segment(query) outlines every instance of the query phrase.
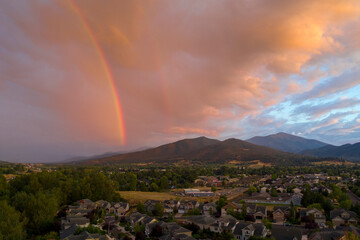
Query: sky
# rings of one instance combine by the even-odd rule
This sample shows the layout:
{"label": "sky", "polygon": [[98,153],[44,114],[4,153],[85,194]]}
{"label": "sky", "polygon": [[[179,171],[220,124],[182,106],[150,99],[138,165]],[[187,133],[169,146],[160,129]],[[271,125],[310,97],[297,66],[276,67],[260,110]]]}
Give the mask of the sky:
{"label": "sky", "polygon": [[276,0],[177,0],[171,1],[99,0],[24,0],[12,1],[0,0],[0,160],[15,162],[53,162],[77,156],[87,156],[108,152],[127,151],[144,147],[151,147],[181,139],[202,136],[220,139],[234,138],[247,139],[253,136],[284,132],[337,145],[360,142],[360,0],[304,0],[298,1]]}

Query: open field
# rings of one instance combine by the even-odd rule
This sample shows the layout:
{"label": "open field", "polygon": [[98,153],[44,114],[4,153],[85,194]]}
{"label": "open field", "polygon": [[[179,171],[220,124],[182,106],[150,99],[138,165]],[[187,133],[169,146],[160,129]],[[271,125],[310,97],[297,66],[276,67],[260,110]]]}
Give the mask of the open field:
{"label": "open field", "polygon": [[357,163],[347,161],[343,162],[339,161],[322,161],[320,162],[315,162],[312,164],[317,165],[357,165]]}
{"label": "open field", "polygon": [[160,200],[160,201],[172,199],[178,199],[182,198],[180,196],[176,196],[170,193],[151,192],[131,191],[119,191],[120,195],[124,198],[131,203],[145,202],[145,201],[150,199],[153,200]]}
{"label": "open field", "polygon": [[161,201],[174,199],[181,200],[196,200],[200,202],[204,202],[215,201],[219,198],[219,196],[209,197],[187,197],[176,195],[172,192],[151,192],[131,191],[118,191],[119,194],[131,204],[135,204],[140,202],[144,202],[147,200],[157,200]]}

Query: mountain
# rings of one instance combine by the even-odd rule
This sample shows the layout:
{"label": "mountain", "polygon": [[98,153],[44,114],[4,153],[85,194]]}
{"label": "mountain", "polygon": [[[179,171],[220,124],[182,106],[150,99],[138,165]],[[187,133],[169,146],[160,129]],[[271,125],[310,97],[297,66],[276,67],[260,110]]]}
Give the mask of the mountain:
{"label": "mountain", "polygon": [[100,158],[88,161],[85,161],[85,163],[95,164],[100,163],[124,163],[147,162],[158,162],[165,161],[169,159],[180,158],[187,153],[204,147],[212,145],[220,141],[219,140],[211,139],[204,137],[199,137],[197,138],[180,140],[176,142],[168,144],[162,145],[158,147],[141,151],[117,155],[105,158]]}
{"label": "mountain", "polygon": [[359,143],[351,144],[347,144],[340,146],[334,146],[330,145],[319,148],[309,150],[305,150],[301,152],[301,154],[310,156],[327,157],[331,156],[332,157],[341,158],[352,161],[360,161],[360,141]]}
{"label": "mountain", "polygon": [[236,139],[230,139],[223,141],[201,137],[198,138],[181,140],[176,142],[163,145],[156,148],[146,150],[132,153],[122,154],[114,156],[90,160],[82,163],[87,164],[110,164],[119,163],[123,164],[134,163],[165,163],[190,162],[196,164],[202,164],[213,163],[222,164],[230,162],[246,162],[258,160],[265,163],[269,163],[273,165],[285,164],[289,165],[296,164],[303,164],[310,159],[311,160],[315,160],[317,158],[305,157],[291,153],[284,152],[262,146],[260,146],[244,141]]}
{"label": "mountain", "polygon": [[71,163],[75,163],[83,161],[108,157],[116,155],[123,154],[127,153],[140,151],[145,150],[150,148],[146,147],[142,147],[131,151],[127,151],[111,152],[101,154],[97,155],[89,156],[78,156],[66,159],[56,163],[54,164]]}
{"label": "mountain", "polygon": [[282,151],[294,153],[298,153],[305,150],[310,149],[321,148],[319,147],[329,146],[329,144],[312,139],[308,139],[281,132],[276,134],[265,136],[258,136],[251,138],[245,141],[258,145],[265,146]]}

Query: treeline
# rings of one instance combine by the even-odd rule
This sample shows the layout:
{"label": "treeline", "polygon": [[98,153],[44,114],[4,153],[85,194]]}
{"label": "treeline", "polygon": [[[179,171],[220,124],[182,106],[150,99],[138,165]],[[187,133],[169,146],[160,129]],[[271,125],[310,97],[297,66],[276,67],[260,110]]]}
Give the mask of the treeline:
{"label": "treeline", "polygon": [[81,199],[88,198],[94,201],[102,199],[110,202],[123,200],[116,191],[119,187],[117,182],[112,180],[98,169],[82,169],[74,168],[72,169],[62,169],[50,172],[46,171],[22,175],[18,176],[9,182],[6,182],[4,176],[0,174],[0,239],[23,239],[42,235],[53,231],[58,232],[60,225],[60,221],[56,217],[59,213],[61,207],[75,202]]}
{"label": "treeline", "polygon": [[322,166],[300,167],[263,167],[259,168],[237,167],[230,167],[226,166],[216,167],[173,167],[162,170],[159,168],[147,168],[143,169],[129,168],[124,172],[120,172],[119,168],[111,167],[105,167],[103,172],[111,173],[109,175],[111,179],[118,183],[120,191],[166,191],[170,188],[188,188],[193,187],[194,181],[200,176],[227,176],[231,178],[235,178],[244,175],[248,176],[257,175],[257,176],[270,175],[279,177],[283,177],[288,175],[305,174],[325,173],[331,176],[338,176],[346,178],[350,176],[360,176],[360,166],[351,166],[341,165],[339,166]]}

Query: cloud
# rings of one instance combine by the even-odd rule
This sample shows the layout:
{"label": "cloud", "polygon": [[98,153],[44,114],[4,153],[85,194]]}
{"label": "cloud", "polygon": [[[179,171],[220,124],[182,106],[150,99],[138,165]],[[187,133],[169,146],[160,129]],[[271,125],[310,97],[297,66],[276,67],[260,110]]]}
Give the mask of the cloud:
{"label": "cloud", "polygon": [[[358,84],[358,71],[349,63],[359,49],[353,27],[358,25],[360,8],[358,1],[265,1],[147,1],[82,1],[74,0],[75,6],[70,1],[32,2],[19,3],[15,1],[1,2],[0,17],[2,21],[0,28],[0,104],[3,126],[14,140],[6,142],[7,135],[0,132],[0,140],[4,147],[14,148],[16,141],[29,145],[23,153],[34,159],[45,159],[53,154],[60,159],[62,152],[77,154],[88,151],[93,154],[96,143],[103,143],[95,151],[126,149],[142,146],[151,146],[173,139],[196,134],[224,137],[233,134],[249,134],[245,127],[239,125],[242,119],[251,119],[261,125],[259,117],[270,108],[290,98],[294,105],[348,89]],[[96,46],[92,38],[96,39],[113,75],[122,104],[127,135],[127,146],[120,146],[114,105],[108,80]],[[58,151],[54,148],[50,151],[36,151],[41,145],[64,146]],[[273,130],[280,129],[283,122],[277,119],[267,125],[274,124]],[[344,63],[338,70],[325,58]],[[339,77],[329,76],[326,66],[340,73]],[[31,135],[35,140],[33,146],[28,139],[21,140],[23,135]],[[4,151],[0,158],[12,158],[12,151]],[[93,36],[89,36],[83,20],[92,30]],[[76,14],[75,7],[81,10],[82,16]],[[19,125],[25,126],[21,132],[16,131]]]}
{"label": "cloud", "polygon": [[311,117],[313,119],[315,119],[320,117],[334,110],[341,109],[352,108],[360,104],[360,100],[357,98],[341,98],[329,102],[317,103],[301,105],[294,110],[292,114],[293,116],[301,114],[304,114]]}
{"label": "cloud", "polygon": [[320,83],[314,87],[309,91],[296,95],[292,98],[292,102],[295,103],[300,103],[307,100],[319,98],[326,96],[328,96],[335,93],[338,93],[351,88],[359,84],[360,82],[360,72],[358,71],[349,71],[351,72],[346,72],[341,75],[341,76],[330,78]]}

